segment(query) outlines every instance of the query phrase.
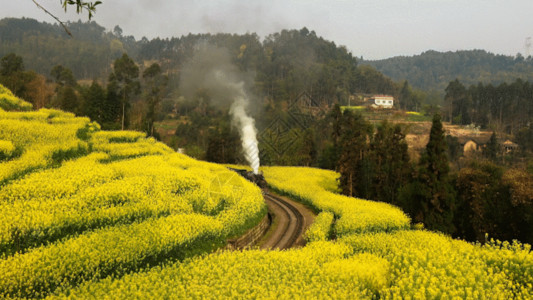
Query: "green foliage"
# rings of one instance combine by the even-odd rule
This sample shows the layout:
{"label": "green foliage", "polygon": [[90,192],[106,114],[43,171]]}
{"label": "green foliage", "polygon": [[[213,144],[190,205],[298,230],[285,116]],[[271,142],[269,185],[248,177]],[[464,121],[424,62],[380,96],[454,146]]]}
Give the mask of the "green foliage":
{"label": "green foliage", "polygon": [[57,84],[61,86],[76,86],[76,80],[71,70],[62,66],[63,65],[56,65],[51,69],[50,74]]}
{"label": "green foliage", "polygon": [[369,64],[375,67],[379,71],[395,80],[408,80],[413,86],[427,91],[432,90],[440,91],[444,90],[449,82],[457,78],[461,78],[461,80],[467,84],[477,84],[481,82],[485,84],[498,84],[502,82],[509,82],[518,78],[525,80],[533,80],[533,61],[531,58],[521,59],[510,56],[497,55],[481,50],[460,51],[452,52],[439,52],[430,50],[418,55],[410,57],[395,57],[377,61],[364,61],[364,64]]}
{"label": "green foliage", "polygon": [[68,5],[71,5],[76,7],[76,11],[79,15],[84,9],[88,11],[88,16],[89,20],[91,19],[96,10],[96,6],[102,4],[102,1],[88,2],[87,2],[80,0],[61,0],[62,7],[63,7],[66,13]]}
{"label": "green foliage", "polygon": [[[338,158],[337,164],[340,175],[339,183],[344,194],[395,204],[399,204],[398,199],[398,189],[406,184],[410,178],[412,168],[409,161],[408,146],[405,140],[404,130],[399,124],[391,125],[386,120],[379,124],[375,133],[372,125],[365,120],[359,112],[352,114],[351,110],[346,110],[339,121],[332,126],[339,127],[334,131],[339,131],[338,154],[336,154],[334,149],[327,149]],[[335,135],[331,139],[336,140]]]}
{"label": "green foliage", "polygon": [[448,150],[441,121],[440,120],[440,115],[436,114],[433,119],[428,143],[419,163],[417,176],[401,189],[399,201],[401,205],[412,217],[417,222],[423,222],[426,227],[432,229],[451,234],[454,232],[453,217],[455,209],[455,192],[450,182],[447,152]]}
{"label": "green foliage", "polygon": [[533,109],[531,104],[533,92],[533,85],[529,82],[518,79],[511,83],[503,83],[498,86],[478,84],[467,88],[457,79],[449,83],[446,89],[445,101],[446,103],[444,110],[446,112],[448,121],[462,125],[475,124],[482,127],[512,134],[516,134],[523,128],[528,127],[533,120]]}
{"label": "green foliage", "polygon": [[138,79],[139,73],[139,68],[131,58],[125,53],[124,53],[121,58],[116,59],[113,65],[113,73],[111,73],[109,77],[110,85],[114,87],[116,95],[120,97],[121,111],[121,129],[124,130],[128,123],[126,119],[128,115],[126,111],[129,107],[129,104],[131,97],[140,93],[140,83]]}
{"label": "green foliage", "polygon": [[[373,130],[372,125],[365,120],[360,113],[352,114],[352,111],[345,111],[340,121],[340,134],[339,141],[340,153],[338,162],[339,172],[341,176],[339,180],[341,189],[345,195],[352,196],[360,195],[364,197],[365,188],[368,187],[367,182],[371,175],[368,174],[372,169],[364,165],[369,162],[367,158],[368,152],[368,146],[367,141]],[[365,171],[361,172],[362,167]]]}
{"label": "green foliage", "polygon": [[[111,34],[106,32],[104,28],[94,22],[68,22],[69,31],[77,38],[71,38],[64,33],[64,29],[59,24],[50,24],[26,18],[22,19],[7,18],[0,20],[0,42],[2,46],[0,50],[0,58],[10,53],[15,53],[24,59],[24,65],[27,70],[33,70],[40,74],[50,74],[50,70],[55,66],[60,65],[71,70],[75,78],[83,79],[105,78],[114,59],[120,57],[124,50],[124,44]],[[44,53],[47,59],[41,59]]]}
{"label": "green foliage", "polygon": [[8,111],[14,110],[25,111],[33,109],[33,105],[17,97],[7,88],[0,84],[0,109]]}
{"label": "green foliage", "polygon": [[147,106],[145,115],[143,119],[143,124],[144,130],[149,136],[153,136],[157,133],[154,130],[154,123],[160,109],[160,103],[163,96],[164,90],[168,82],[168,77],[161,74],[161,68],[158,63],[154,63],[143,71],[142,77],[143,77],[146,86],[144,96],[146,100]]}
{"label": "green foliage", "polygon": [[373,169],[372,188],[371,193],[368,198],[398,205],[398,190],[407,183],[410,178],[412,170],[408,153],[408,147],[403,130],[399,124],[393,126],[384,120],[377,128],[377,130],[370,144],[370,159],[373,163]]}
{"label": "green foliage", "polygon": [[207,141],[206,160],[211,162],[235,164],[236,163],[243,160],[241,155],[239,155],[241,151],[240,139],[237,131],[235,128],[231,128],[229,121],[219,123],[219,125],[214,128],[210,128],[208,132]]}
{"label": "green foliage", "polygon": [[500,153],[500,149],[501,147],[498,142],[496,137],[496,133],[494,132],[493,132],[490,138],[490,139],[483,149],[483,155],[488,159],[494,162],[496,161]]}
{"label": "green foliage", "polygon": [[0,61],[0,76],[9,76],[15,74],[15,73],[24,71],[23,61],[22,57],[18,56],[13,53],[12,53],[5,55]]}

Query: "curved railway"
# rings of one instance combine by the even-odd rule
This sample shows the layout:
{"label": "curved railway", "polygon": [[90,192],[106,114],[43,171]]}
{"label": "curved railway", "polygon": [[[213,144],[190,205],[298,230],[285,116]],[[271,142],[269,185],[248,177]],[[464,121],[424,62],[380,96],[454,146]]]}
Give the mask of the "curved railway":
{"label": "curved railway", "polygon": [[285,249],[301,245],[303,242],[302,234],[312,221],[313,214],[302,205],[275,195],[265,192],[264,195],[265,201],[269,209],[269,213],[273,214],[273,223],[277,224],[271,228],[267,234],[267,238],[259,245],[261,249]]}

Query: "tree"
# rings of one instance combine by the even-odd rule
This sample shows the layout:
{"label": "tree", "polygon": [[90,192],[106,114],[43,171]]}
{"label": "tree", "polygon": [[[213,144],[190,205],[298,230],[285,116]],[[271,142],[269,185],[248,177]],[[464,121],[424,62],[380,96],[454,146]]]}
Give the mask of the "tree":
{"label": "tree", "polygon": [[2,84],[12,91],[15,95],[32,103],[35,108],[41,108],[48,104],[52,93],[51,89],[47,83],[45,77],[33,71],[24,71],[24,66],[22,57],[13,53],[11,53],[4,56],[0,61],[0,83]]}
{"label": "tree", "polygon": [[[456,186],[457,188],[457,211],[454,222],[457,230],[456,236],[471,241],[484,241],[485,234],[488,233],[494,237],[494,232],[492,229],[494,226],[494,220],[492,220],[490,214],[491,206],[502,200],[501,177],[503,172],[502,168],[495,165],[489,162],[478,164],[472,164],[468,167],[461,169],[458,174]],[[500,208],[502,207],[500,202]]]}
{"label": "tree", "polygon": [[465,101],[467,91],[463,84],[457,79],[456,79],[448,84],[445,90],[446,94],[444,99],[446,104],[446,110],[448,113],[448,121],[452,123],[454,116],[454,112],[458,110],[453,106]]}
{"label": "tree", "polygon": [[402,189],[400,197],[400,203],[411,215],[415,221],[424,223],[428,228],[438,230],[450,234],[454,233],[453,215],[455,207],[455,195],[453,187],[450,180],[447,154],[447,147],[445,139],[444,132],[439,114],[436,114],[433,118],[429,141],[423,154],[419,162],[418,171],[413,181]]}
{"label": "tree", "polygon": [[398,205],[397,194],[401,186],[405,185],[411,173],[411,166],[409,161],[408,146],[403,132],[401,126],[397,124],[393,126],[385,120],[378,127],[370,145],[370,158],[372,162],[373,169],[372,190],[371,198],[375,200],[386,202]]}
{"label": "tree", "polygon": [[99,124],[103,124],[107,121],[105,116],[106,112],[106,93],[104,89],[99,83],[93,80],[92,84],[87,88],[83,90],[82,95],[82,114],[88,117],[92,120],[98,122]]}
{"label": "tree", "polygon": [[120,92],[119,88],[119,84],[115,77],[113,73],[111,73],[109,79],[106,89],[105,101],[103,106],[104,108],[102,112],[102,129],[109,130],[116,130],[121,128],[121,107],[122,109]]}
{"label": "tree", "polygon": [[290,152],[293,159],[292,165],[306,166],[310,166],[314,165],[317,157],[317,154],[315,138],[315,131],[311,128],[307,128],[301,132],[301,135],[298,139],[295,144],[295,151],[286,151]]}
{"label": "tree", "polygon": [[320,155],[319,162],[319,167],[333,170],[338,171],[338,161],[341,153],[339,145],[340,141],[342,121],[343,115],[340,106],[337,104],[335,104],[331,111],[327,115],[325,120],[326,126],[323,127],[331,128],[331,135],[330,140],[326,141],[324,148]]}
{"label": "tree", "polygon": [[[96,11],[96,6],[102,4],[102,1],[88,2],[80,0],[60,0],[60,2],[66,13],[68,6],[75,6],[76,10],[78,14],[82,13],[85,9],[88,13],[88,17],[90,21],[93,15]],[[66,33],[72,36],[71,32],[70,32],[65,24],[57,17],[51,13],[41,5],[35,0],[32,0],[37,7],[41,9],[47,14],[54,18],[64,29]]]}
{"label": "tree", "polygon": [[150,136],[154,136],[154,129],[153,125],[155,120],[158,108],[161,101],[163,90],[166,85],[168,81],[168,77],[162,75],[160,66],[156,62],[146,69],[145,69],[142,75],[145,81],[146,85],[146,99],[147,107],[144,119],[146,133]]}
{"label": "tree", "polygon": [[23,57],[19,56],[14,53],[10,53],[6,55],[0,60],[0,76],[10,76],[18,72],[24,72]]}
{"label": "tree", "polygon": [[528,243],[533,242],[533,235],[530,229],[533,225],[533,187],[531,183],[533,179],[531,175],[522,170],[516,169],[506,169],[491,162],[485,161],[478,162],[474,161],[467,167],[460,170],[457,179],[457,199],[458,207],[455,222],[458,237],[472,241],[484,241],[486,233],[497,239],[510,241],[515,239]]}
{"label": "tree", "polygon": [[498,143],[495,132],[493,132],[490,138],[490,139],[483,150],[483,154],[485,157],[495,163],[499,155],[500,150],[500,146]]}
{"label": "tree", "polygon": [[399,106],[401,109],[408,110],[418,111],[419,107],[420,107],[421,101],[420,97],[413,91],[409,84],[407,80],[405,80],[399,93]]}
{"label": "tree", "polygon": [[214,128],[209,129],[208,132],[207,142],[206,159],[211,162],[224,163],[230,163],[232,164],[237,163],[240,145],[238,132],[232,129],[230,125],[227,121],[222,121],[219,125]]}
{"label": "tree", "polygon": [[72,72],[69,68],[66,68],[61,65],[55,65],[50,72],[50,74],[56,83],[60,86],[76,86],[76,80]]}
{"label": "tree", "polygon": [[18,97],[24,98],[26,89],[26,83],[34,78],[28,78],[28,74],[24,73],[24,68],[23,61],[22,57],[17,55],[13,53],[9,53],[3,57],[0,61],[0,82],[14,93]]}
{"label": "tree", "polygon": [[65,86],[57,90],[56,99],[53,104],[57,107],[63,110],[75,113],[80,113],[80,105],[78,97],[74,88],[70,86]]}
{"label": "tree", "polygon": [[[369,174],[366,172],[361,172],[361,167],[366,166],[365,161],[368,150],[368,146],[367,141],[372,131],[372,125],[365,121],[360,113],[353,114],[350,110],[344,112],[341,122],[341,135],[339,139],[340,154],[338,163],[340,176],[339,181],[339,185],[345,195],[352,196],[360,194],[367,194],[364,191],[368,185],[363,184],[369,176],[362,177]],[[365,167],[365,170],[371,170]]]}
{"label": "tree", "polygon": [[113,66],[113,73],[111,73],[109,79],[110,83],[116,84],[117,93],[121,98],[121,129],[124,130],[126,125],[126,111],[128,108],[131,97],[138,94],[140,90],[140,84],[138,79],[139,73],[139,69],[133,60],[125,53],[124,53],[121,58],[116,59]]}
{"label": "tree", "polygon": [[52,103],[54,106],[58,107],[63,110],[78,113],[82,113],[82,108],[79,102],[78,96],[75,90],[77,84],[76,80],[73,75],[71,70],[60,65],[55,65],[50,72],[50,73],[56,84],[55,90],[56,94],[55,98]]}

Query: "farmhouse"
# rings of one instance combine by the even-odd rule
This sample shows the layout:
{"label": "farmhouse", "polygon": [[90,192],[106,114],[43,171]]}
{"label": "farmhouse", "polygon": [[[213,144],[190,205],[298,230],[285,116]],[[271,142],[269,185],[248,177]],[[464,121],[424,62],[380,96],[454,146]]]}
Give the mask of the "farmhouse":
{"label": "farmhouse", "polygon": [[509,140],[506,140],[503,144],[504,151],[507,153],[509,153],[517,149],[518,149],[518,144],[515,143]]}
{"label": "farmhouse", "polygon": [[374,95],[368,100],[370,105],[374,107],[383,108],[391,108],[393,107],[394,99],[392,96],[382,95]]}

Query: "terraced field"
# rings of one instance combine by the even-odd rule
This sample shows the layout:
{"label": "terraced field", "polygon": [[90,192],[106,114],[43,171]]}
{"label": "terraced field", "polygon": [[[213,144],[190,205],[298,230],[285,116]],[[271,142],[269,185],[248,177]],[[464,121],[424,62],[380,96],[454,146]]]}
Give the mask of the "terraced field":
{"label": "terraced field", "polygon": [[267,213],[260,189],[222,166],[198,161],[174,152],[164,145],[137,132],[105,132],[89,120],[56,110],[26,111],[28,104],[1,89],[0,99],[9,98],[9,104],[0,104],[0,298],[99,299],[185,299],[254,298],[435,299],[531,299],[533,295],[533,256],[529,245],[492,242],[482,246],[455,240],[442,234],[412,228],[409,217],[398,208],[384,203],[341,196],[336,193],[336,173],[312,168],[266,167],[262,170],[271,189],[306,204],[319,213],[315,221],[306,233],[307,245],[299,249],[266,251],[262,250],[231,251],[220,250],[228,239],[238,236],[257,224]]}

